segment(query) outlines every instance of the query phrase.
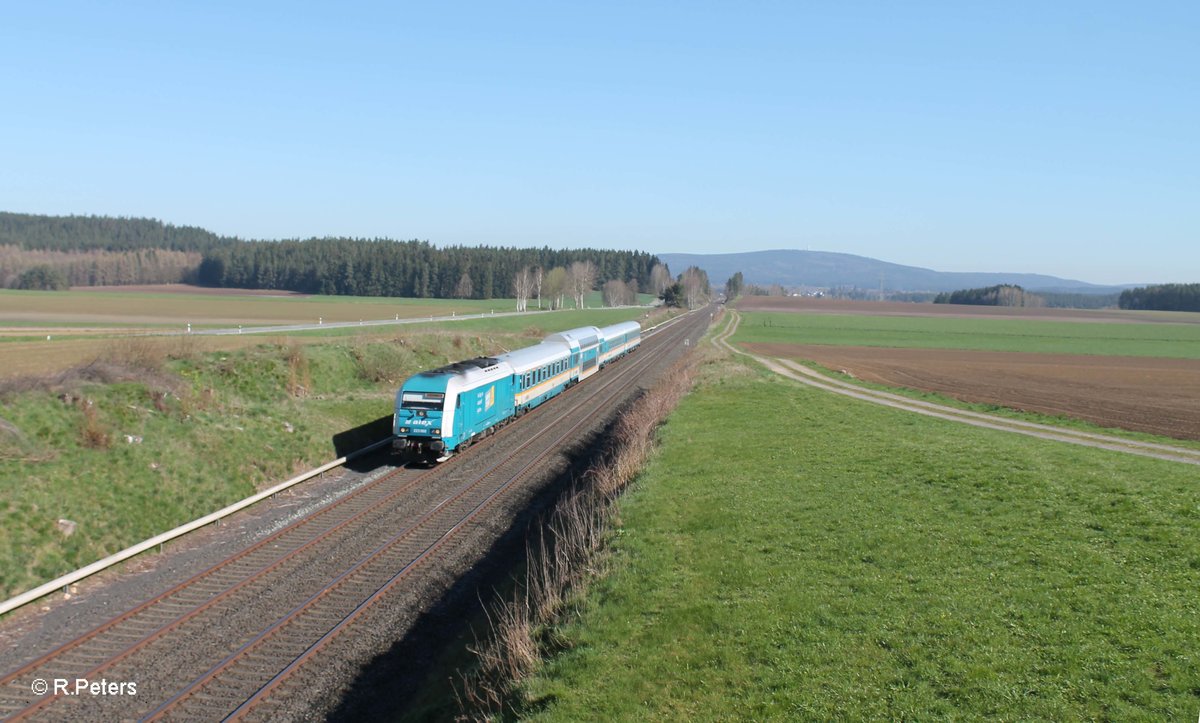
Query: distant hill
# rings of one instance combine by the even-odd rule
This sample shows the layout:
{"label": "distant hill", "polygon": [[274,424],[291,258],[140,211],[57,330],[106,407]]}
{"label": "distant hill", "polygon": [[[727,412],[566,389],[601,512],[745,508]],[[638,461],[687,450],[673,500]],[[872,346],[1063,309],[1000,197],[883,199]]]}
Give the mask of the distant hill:
{"label": "distant hill", "polygon": [[839,287],[914,292],[940,292],[1005,284],[1018,285],[1030,291],[1099,294],[1115,293],[1132,286],[1105,286],[1039,274],[995,272],[941,272],[924,268],[896,264],[850,254],[816,251],[788,250],[721,254],[659,253],[658,257],[677,275],[692,264],[704,270],[715,287],[740,270],[747,284],[767,285],[778,284],[788,287],[806,286],[828,288]]}

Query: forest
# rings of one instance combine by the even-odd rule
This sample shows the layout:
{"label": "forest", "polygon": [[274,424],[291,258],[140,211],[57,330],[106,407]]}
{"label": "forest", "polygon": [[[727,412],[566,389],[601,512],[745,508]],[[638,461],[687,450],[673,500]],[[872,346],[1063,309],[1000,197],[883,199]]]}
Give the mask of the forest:
{"label": "forest", "polygon": [[103,251],[116,252],[158,249],[191,252],[202,252],[233,240],[196,227],[176,226],[154,219],[90,216],[49,216],[0,212],[0,246],[14,246],[24,250],[41,250],[59,252]]}
{"label": "forest", "polygon": [[266,289],[285,289],[305,293],[422,298],[486,298],[511,297],[514,278],[522,268],[566,268],[577,262],[589,262],[595,266],[595,281],[602,285],[609,280],[635,283],[639,289],[650,289],[651,271],[658,262],[657,256],[643,252],[596,249],[555,250],[548,248],[476,247],[450,246],[441,249],[425,241],[402,241],[329,238],[300,241],[258,242],[237,241],[206,252],[198,268],[197,283],[207,286]]}
{"label": "forest", "polygon": [[939,293],[934,299],[934,303],[941,304],[954,304],[1021,307],[1037,307],[1044,306],[1045,302],[1040,296],[1027,292],[1021,286],[1001,284],[989,287],[959,290],[947,293]]}
{"label": "forest", "polygon": [[0,212],[0,283],[1,287],[58,289],[67,286],[150,284],[187,282],[216,287],[292,290],[296,292],[345,295],[482,299],[513,296],[514,280],[523,269],[566,270],[579,263],[590,264],[592,288],[607,286],[606,300],[616,303],[634,298],[638,290],[662,288],[662,281],[651,278],[659,259],[646,252],[597,249],[556,250],[548,248],[438,247],[426,241],[378,239],[316,238],[306,240],[252,241],[220,236],[200,228],[175,226],[153,219],[82,216],[45,216]]}
{"label": "forest", "polygon": [[1200,311],[1200,282],[1191,284],[1171,284],[1155,285],[1127,290],[1121,293],[1118,301],[1120,309],[1141,310],[1184,311]]}

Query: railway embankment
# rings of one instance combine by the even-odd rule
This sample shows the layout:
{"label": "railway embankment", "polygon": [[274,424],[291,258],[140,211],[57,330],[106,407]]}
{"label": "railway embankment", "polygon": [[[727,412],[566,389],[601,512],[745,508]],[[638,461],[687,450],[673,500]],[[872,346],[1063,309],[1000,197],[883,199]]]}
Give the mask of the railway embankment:
{"label": "railway embankment", "polygon": [[422,369],[519,343],[524,334],[448,333],[277,341],[235,350],[207,351],[195,340],[183,339],[168,345],[133,338],[111,341],[93,360],[60,373],[7,379],[0,386],[0,600],[9,597],[245,497],[271,484],[334,459],[379,430],[379,418],[390,417],[394,390],[405,377]]}
{"label": "railway embankment", "polygon": [[590,587],[608,572],[610,545],[619,527],[619,498],[636,479],[654,453],[656,432],[694,385],[705,350],[684,355],[618,415],[569,474],[561,478],[553,498],[521,538],[525,547],[519,566],[489,604],[463,654],[446,658],[454,665],[451,686],[459,709],[435,708],[437,715],[455,715],[475,720],[494,719],[525,710],[523,683],[558,653],[559,632],[576,621]]}

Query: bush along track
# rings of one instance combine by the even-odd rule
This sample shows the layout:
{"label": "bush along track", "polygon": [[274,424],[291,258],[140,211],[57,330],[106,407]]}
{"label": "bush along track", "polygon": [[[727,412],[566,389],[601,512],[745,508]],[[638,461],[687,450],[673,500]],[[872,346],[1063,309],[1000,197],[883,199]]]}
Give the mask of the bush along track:
{"label": "bush along track", "polygon": [[520,684],[555,650],[556,628],[571,619],[590,582],[603,574],[606,545],[618,521],[618,497],[636,477],[654,450],[655,432],[694,384],[699,353],[685,356],[655,385],[618,416],[607,446],[598,459],[571,487],[528,539],[524,579],[517,581],[510,594],[497,596],[487,609],[488,629],[471,649],[474,659],[471,669],[459,672],[456,688],[461,715],[467,719],[486,720],[521,713],[524,705]]}

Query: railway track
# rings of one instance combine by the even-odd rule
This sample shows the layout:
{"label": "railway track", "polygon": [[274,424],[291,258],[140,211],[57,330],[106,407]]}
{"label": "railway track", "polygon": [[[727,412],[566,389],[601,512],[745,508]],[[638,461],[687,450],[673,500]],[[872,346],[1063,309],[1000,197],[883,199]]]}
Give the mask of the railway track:
{"label": "railway track", "polygon": [[[647,338],[638,352],[524,417],[523,421],[491,435],[439,467],[424,472],[400,467],[71,641],[0,677],[0,715],[13,720],[69,717],[171,719],[188,720],[246,716],[273,718],[284,715],[275,704],[294,676],[335,639],[360,623],[379,601],[394,594],[418,570],[435,565],[444,550],[491,514],[491,509],[566,443],[630,393],[642,374],[698,326],[687,319]],[[74,695],[71,687],[38,695],[35,681],[139,681],[136,697]]]}

